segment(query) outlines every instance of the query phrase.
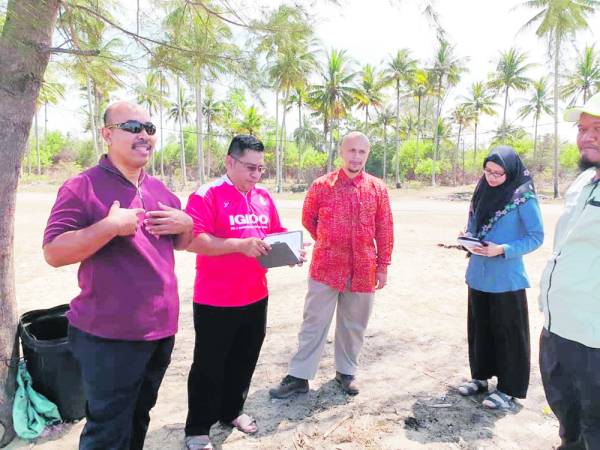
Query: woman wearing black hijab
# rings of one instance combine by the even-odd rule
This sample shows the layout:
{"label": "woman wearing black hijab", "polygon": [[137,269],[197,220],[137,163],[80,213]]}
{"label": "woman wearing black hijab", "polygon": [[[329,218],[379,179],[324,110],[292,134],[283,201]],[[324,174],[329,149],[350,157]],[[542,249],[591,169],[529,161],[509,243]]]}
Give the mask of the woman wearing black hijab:
{"label": "woman wearing black hijab", "polygon": [[530,356],[528,313],[525,289],[530,286],[523,262],[522,256],[537,249],[543,243],[543,227],[539,206],[530,174],[513,148],[506,146],[493,147],[483,164],[484,174],[479,181],[472,198],[466,235],[480,239],[483,244],[472,249],[466,274],[466,282],[468,286],[468,332],[469,358],[472,380],[460,386],[459,390],[462,395],[474,395],[488,390],[488,379],[497,376],[497,389],[486,397],[483,402],[484,406],[495,409],[510,409],[514,408],[513,397],[525,398],[529,384]]}

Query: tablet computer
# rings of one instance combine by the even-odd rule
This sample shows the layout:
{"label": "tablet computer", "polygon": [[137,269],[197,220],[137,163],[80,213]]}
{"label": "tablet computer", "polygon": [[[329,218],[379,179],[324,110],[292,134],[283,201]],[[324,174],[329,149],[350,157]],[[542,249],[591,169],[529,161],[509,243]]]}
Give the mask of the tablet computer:
{"label": "tablet computer", "polygon": [[465,247],[470,253],[473,248],[478,247],[486,246],[487,244],[483,241],[477,238],[470,237],[466,236],[462,236],[457,239],[458,244],[464,247]]}

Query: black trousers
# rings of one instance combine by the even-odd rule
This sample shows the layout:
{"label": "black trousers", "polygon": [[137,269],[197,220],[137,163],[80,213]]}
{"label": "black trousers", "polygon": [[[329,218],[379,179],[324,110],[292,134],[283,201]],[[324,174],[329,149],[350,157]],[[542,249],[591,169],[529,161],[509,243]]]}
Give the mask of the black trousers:
{"label": "black trousers", "polygon": [[530,373],[530,342],[527,301],[525,290],[499,293],[487,293],[469,288],[468,295],[468,337],[470,366],[472,378],[483,380],[496,376],[498,380],[497,388],[504,393],[517,398],[525,398],[528,389]]}
{"label": "black trousers", "polygon": [[545,392],[549,405],[557,417],[560,424],[559,433],[562,442],[558,450],[593,450],[600,449],[600,349],[587,347],[577,342],[569,340],[548,331],[544,327],[540,337],[540,369]]}
{"label": "black trousers", "polygon": [[79,450],[142,450],[150,419],[149,413],[156,402],[159,388],[170,361],[174,343],[174,337],[153,341],[130,341],[106,339],[91,335],[73,327],[69,327],[69,342],[73,353],[80,365],[86,399],[86,422],[80,438]]}
{"label": "black trousers", "polygon": [[230,422],[241,414],[266,332],[267,305],[268,297],[256,303],[242,307],[216,307],[193,303],[194,317],[195,339],[194,357],[188,379],[188,412],[185,430],[186,436],[209,434],[210,427],[218,421]]}

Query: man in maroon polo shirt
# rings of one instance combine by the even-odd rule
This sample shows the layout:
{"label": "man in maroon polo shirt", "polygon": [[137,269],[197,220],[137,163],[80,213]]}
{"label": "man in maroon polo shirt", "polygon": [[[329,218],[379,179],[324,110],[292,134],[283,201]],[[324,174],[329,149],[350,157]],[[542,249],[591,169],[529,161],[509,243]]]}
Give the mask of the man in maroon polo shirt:
{"label": "man in maroon polo shirt", "polygon": [[159,387],[169,362],[177,329],[179,303],[174,266],[174,249],[185,249],[192,239],[192,219],[181,209],[180,200],[157,179],[146,174],[143,168],[153,153],[156,129],[142,107],[125,102],[116,102],[105,111],[102,135],[108,146],[108,154],[103,156],[98,165],[65,182],[59,191],[44,234],[43,250],[47,262],[54,267],[80,263],[78,278],[81,293],[72,300],[69,314],[69,341],[74,355],[80,363],[87,403],[86,414],[87,422],[81,435],[79,448],[87,450],[111,450],[142,449],[149,422],[149,411],[155,404]]}

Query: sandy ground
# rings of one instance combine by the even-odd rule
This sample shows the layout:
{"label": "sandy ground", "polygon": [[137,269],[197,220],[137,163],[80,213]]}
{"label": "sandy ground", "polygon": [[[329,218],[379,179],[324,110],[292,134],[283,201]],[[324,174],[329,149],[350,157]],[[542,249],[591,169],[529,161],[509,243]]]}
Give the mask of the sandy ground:
{"label": "sandy ground", "polygon": [[[532,342],[531,384],[527,399],[520,402],[517,414],[494,413],[481,407],[477,399],[462,398],[454,388],[469,376],[466,337],[466,289],[464,275],[467,260],[462,252],[436,247],[437,243],[452,243],[459,230],[464,227],[468,205],[467,201],[451,201],[453,192],[469,192],[471,188],[392,191],[396,239],[388,287],[378,292],[362,355],[359,376],[362,387],[361,394],[353,398],[342,395],[334,381],[332,328],[318,374],[308,394],[285,400],[270,400],[268,390],[286,374],[288,359],[296,348],[306,286],[307,267],[272,269],[269,274],[270,292],[268,331],[245,409],[257,418],[261,430],[253,437],[215,425],[211,434],[216,448],[234,449],[549,449],[558,442],[558,423],[546,405],[538,368],[538,338],[543,321],[537,307],[537,286],[541,271],[550,252],[554,226],[562,207],[559,203],[544,203],[542,207],[547,237],[542,248],[525,258],[533,287],[528,291]],[[44,263],[40,247],[43,229],[56,192],[53,187],[46,192],[19,192],[17,205],[15,254],[17,292],[20,312],[67,303],[77,292],[75,266],[54,269]],[[179,252],[177,258],[181,303],[180,326],[172,361],[160,391],[158,403],[154,409],[145,448],[152,450],[182,449],[186,409],[186,381],[193,350],[191,303],[194,269],[194,255]],[[7,448],[76,449],[81,422],[67,427],[58,436],[33,443],[16,440]],[[300,227],[301,196],[276,198],[284,224],[293,229]]]}

